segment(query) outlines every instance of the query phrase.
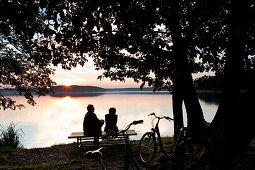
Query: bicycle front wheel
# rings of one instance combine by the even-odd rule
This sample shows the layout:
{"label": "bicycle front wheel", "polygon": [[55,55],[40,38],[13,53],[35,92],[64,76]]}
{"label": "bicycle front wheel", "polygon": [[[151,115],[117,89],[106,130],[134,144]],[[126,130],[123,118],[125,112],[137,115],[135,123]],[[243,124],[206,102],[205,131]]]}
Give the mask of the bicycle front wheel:
{"label": "bicycle front wheel", "polygon": [[142,137],[139,143],[139,157],[142,163],[147,164],[151,162],[155,155],[157,151],[157,144],[155,135],[151,132],[146,132]]}

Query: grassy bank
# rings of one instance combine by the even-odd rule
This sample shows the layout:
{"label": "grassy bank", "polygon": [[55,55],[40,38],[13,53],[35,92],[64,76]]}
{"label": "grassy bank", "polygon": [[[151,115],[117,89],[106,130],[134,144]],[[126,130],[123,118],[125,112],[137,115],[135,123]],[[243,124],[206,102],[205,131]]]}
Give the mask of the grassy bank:
{"label": "grassy bank", "polygon": [[[71,144],[65,144],[50,146],[52,147],[42,148],[27,149],[21,148],[12,149],[10,148],[0,149],[0,169],[89,169],[91,168],[98,169],[100,164],[93,160],[88,159],[83,156],[86,151],[95,149],[97,148],[90,147],[84,148],[78,152],[76,146],[76,142]],[[117,145],[115,146],[108,146],[103,158],[105,165],[108,169],[124,169],[124,152],[125,150],[124,145]],[[138,148],[138,143],[139,142],[135,141],[131,143],[134,148]],[[118,142],[120,141],[107,141],[107,140],[102,143]]]}
{"label": "grassy bank", "polygon": [[[83,156],[86,151],[91,150],[97,148],[90,147],[84,148],[78,153],[75,142],[70,144],[60,144],[45,148],[35,148],[31,149],[19,148],[14,149],[12,148],[0,148],[0,169],[100,169],[100,165],[96,161],[88,159]],[[125,149],[124,145],[119,144],[119,145],[106,146],[106,152],[104,152],[103,160],[107,169],[115,170],[120,169],[124,169],[124,155]],[[255,141],[254,139],[246,153],[237,161],[235,165],[236,169],[253,169],[255,166]],[[158,153],[156,158],[153,163],[151,167],[147,167],[147,169],[154,169],[159,165],[158,161],[162,154]],[[102,144],[119,143],[124,142],[122,141],[103,140]],[[135,152],[137,151],[139,141],[132,141],[132,147]],[[163,139],[168,141],[170,140],[165,138]]]}

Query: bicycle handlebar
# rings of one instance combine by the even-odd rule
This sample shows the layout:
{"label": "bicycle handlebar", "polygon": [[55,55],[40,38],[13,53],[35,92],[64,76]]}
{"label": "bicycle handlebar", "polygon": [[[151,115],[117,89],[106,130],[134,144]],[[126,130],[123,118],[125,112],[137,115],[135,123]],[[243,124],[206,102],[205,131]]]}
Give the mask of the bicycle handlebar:
{"label": "bicycle handlebar", "polygon": [[155,113],[153,112],[148,115],[149,116],[155,115],[154,116],[156,117]]}
{"label": "bicycle handlebar", "polygon": [[143,123],[143,120],[136,120],[138,121],[134,121],[128,125],[125,129],[119,132],[120,133],[122,133],[126,131],[133,125],[135,125]]}
{"label": "bicycle handlebar", "polygon": [[130,124],[133,124],[134,125],[143,123],[143,120],[136,120],[138,121],[134,121]]}
{"label": "bicycle handlebar", "polygon": [[174,119],[167,116],[165,116],[165,120],[166,119],[170,121],[173,121]]}
{"label": "bicycle handlebar", "polygon": [[157,114],[153,113],[155,112],[151,113],[147,116],[153,116],[158,119],[165,119],[171,121],[175,120],[174,119],[167,116],[162,116],[160,117],[155,115]]}

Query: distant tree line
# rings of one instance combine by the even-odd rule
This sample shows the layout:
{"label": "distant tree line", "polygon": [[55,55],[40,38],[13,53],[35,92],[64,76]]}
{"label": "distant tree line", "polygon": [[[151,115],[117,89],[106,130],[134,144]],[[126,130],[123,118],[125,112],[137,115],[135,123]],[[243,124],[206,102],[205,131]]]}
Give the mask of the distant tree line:
{"label": "distant tree line", "polygon": [[[220,90],[222,85],[222,77],[218,76],[206,76],[207,75],[197,78],[194,80],[195,88],[201,90]],[[241,74],[240,85],[240,89],[243,90],[248,90],[249,88],[249,78],[250,78],[248,74]]]}

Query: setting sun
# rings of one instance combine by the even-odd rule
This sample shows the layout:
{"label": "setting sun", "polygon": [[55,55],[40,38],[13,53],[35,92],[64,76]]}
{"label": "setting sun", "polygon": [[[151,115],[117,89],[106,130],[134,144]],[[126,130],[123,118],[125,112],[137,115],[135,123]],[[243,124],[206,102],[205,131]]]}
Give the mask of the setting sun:
{"label": "setting sun", "polygon": [[62,86],[69,87],[73,84],[71,82],[67,82],[62,84],[64,85]]}

